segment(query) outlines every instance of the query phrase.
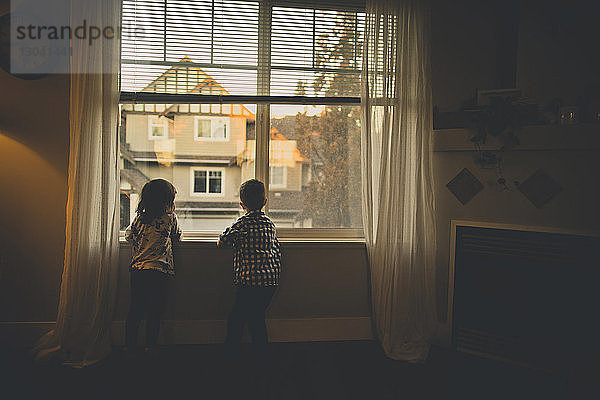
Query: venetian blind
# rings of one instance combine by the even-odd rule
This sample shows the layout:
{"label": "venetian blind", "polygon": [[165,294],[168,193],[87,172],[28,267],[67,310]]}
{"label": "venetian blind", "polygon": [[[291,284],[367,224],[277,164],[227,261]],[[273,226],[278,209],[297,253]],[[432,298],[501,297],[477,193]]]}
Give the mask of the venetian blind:
{"label": "venetian blind", "polygon": [[121,87],[123,94],[135,94],[136,98],[143,99],[145,93],[186,95],[287,96],[358,96],[360,87],[360,64],[364,16],[359,3],[334,1],[322,2],[242,0],[123,0],[122,21]]}

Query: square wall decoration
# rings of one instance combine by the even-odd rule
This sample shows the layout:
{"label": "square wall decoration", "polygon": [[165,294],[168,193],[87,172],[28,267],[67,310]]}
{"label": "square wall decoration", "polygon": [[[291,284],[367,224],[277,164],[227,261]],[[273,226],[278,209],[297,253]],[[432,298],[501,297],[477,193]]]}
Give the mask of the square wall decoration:
{"label": "square wall decoration", "polygon": [[551,177],[541,169],[539,169],[517,187],[519,190],[535,207],[540,208],[552,200],[556,195],[562,191],[562,187]]}
{"label": "square wall decoration", "polygon": [[462,169],[446,186],[464,206],[484,188],[483,184],[466,168]]}

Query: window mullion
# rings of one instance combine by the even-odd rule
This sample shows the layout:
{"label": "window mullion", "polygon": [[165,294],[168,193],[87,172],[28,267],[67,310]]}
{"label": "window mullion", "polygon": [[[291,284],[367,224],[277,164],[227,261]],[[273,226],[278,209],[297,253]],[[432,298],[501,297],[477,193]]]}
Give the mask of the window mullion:
{"label": "window mullion", "polygon": [[216,1],[212,0],[211,9],[211,30],[210,51],[210,61],[212,65],[214,62],[214,36],[215,6],[215,2]]}
{"label": "window mullion", "polygon": [[[271,30],[272,5],[270,0],[262,0],[259,6],[258,54],[258,62],[257,91],[259,96],[270,96],[270,90]],[[269,165],[270,113],[270,105],[267,103],[263,104],[257,104],[256,123],[256,150],[255,177],[265,183],[265,188],[268,194],[269,178]],[[268,205],[265,211],[268,211]]]}
{"label": "window mullion", "polygon": [[163,61],[165,61],[166,63],[167,57],[167,0],[164,0],[164,9],[163,30]]}

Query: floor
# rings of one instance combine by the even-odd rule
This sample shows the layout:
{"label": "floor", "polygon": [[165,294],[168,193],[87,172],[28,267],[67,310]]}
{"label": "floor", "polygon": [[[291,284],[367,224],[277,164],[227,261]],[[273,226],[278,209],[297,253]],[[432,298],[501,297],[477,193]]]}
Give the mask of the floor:
{"label": "floor", "polygon": [[354,341],[349,342],[293,343],[271,343],[271,357],[265,364],[256,361],[247,347],[241,361],[234,363],[224,362],[220,345],[171,346],[157,349],[152,355],[139,351],[127,353],[118,348],[102,363],[83,369],[74,369],[57,365],[34,365],[26,349],[1,349],[0,398],[7,399],[177,399],[181,398],[228,399],[487,399],[599,399],[595,377],[584,374],[550,373],[505,364],[434,347],[427,362],[423,364],[413,364],[387,359],[375,341]]}

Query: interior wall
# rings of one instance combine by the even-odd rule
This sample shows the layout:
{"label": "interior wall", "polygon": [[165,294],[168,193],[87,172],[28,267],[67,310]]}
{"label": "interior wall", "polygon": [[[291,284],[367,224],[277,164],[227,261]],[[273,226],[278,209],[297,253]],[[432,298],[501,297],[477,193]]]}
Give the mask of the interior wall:
{"label": "interior wall", "polygon": [[[368,274],[364,244],[323,243],[307,244],[283,242],[282,247],[282,271],[280,287],[275,295],[268,313],[268,319],[287,319],[347,317],[370,317]],[[183,242],[176,246],[174,257],[176,268],[176,277],[170,282],[168,300],[164,318],[175,320],[225,320],[233,303],[234,289],[232,285],[232,249],[217,249],[215,242]],[[119,263],[119,293],[115,320],[125,320],[129,305],[129,283],[128,268],[131,257],[131,246],[122,242]]]}
{"label": "interior wall", "polygon": [[495,22],[496,2],[490,1],[464,0],[453,1],[435,0],[432,7],[431,16],[431,56],[433,105],[438,107],[440,112],[449,112],[458,111],[464,102],[472,98],[475,94],[475,89],[494,89],[497,73],[496,47],[497,43]]}
{"label": "interior wall", "polygon": [[65,100],[68,96],[67,78],[60,76],[53,77],[40,82],[24,82],[0,72],[0,86],[5,90],[0,98],[0,176],[2,220],[0,227],[0,320],[43,320],[56,314],[58,286],[63,263],[66,193],[67,137],[67,105]]}
{"label": "interior wall", "polygon": [[[598,100],[600,89],[600,55],[596,50],[600,27],[596,21],[600,8],[600,2],[577,0],[566,6],[564,2],[543,0],[511,0],[514,4],[513,8],[518,15],[518,39],[516,45],[516,86],[522,90],[522,94],[538,104],[544,109],[557,99],[563,106],[577,106],[590,97]],[[501,89],[497,84],[499,73],[498,68],[510,61],[497,58],[515,53],[499,51],[502,28],[498,25],[501,20],[498,14],[508,0],[496,1],[457,0],[453,1],[433,0],[431,23],[432,27],[431,38],[432,81],[433,103],[442,112],[455,112],[460,110],[464,102],[473,98],[477,89]]]}
{"label": "interior wall", "polygon": [[587,97],[594,96],[597,102],[600,95],[600,54],[596,49],[600,31],[600,27],[597,22],[597,17],[600,12],[600,2],[578,0],[565,7],[565,2],[533,0],[524,1],[520,9],[520,19],[517,68],[517,86],[522,89],[523,94],[534,99],[543,107],[548,107],[554,100],[565,106],[582,106]]}
{"label": "interior wall", "polygon": [[[595,144],[587,149],[575,150],[563,148],[544,150],[515,151],[505,154],[505,176],[510,186],[510,190],[503,190],[497,183],[498,176],[495,170],[481,169],[475,162],[477,155],[474,151],[454,151],[448,147],[438,149],[434,155],[434,165],[436,185],[438,244],[437,262],[438,314],[441,322],[446,321],[448,302],[450,224],[452,219],[494,222],[508,224],[561,228],[567,230],[586,232],[597,232],[600,225],[600,214],[596,211],[600,200],[600,191],[597,184],[600,180],[600,170],[597,166],[597,160],[600,155],[600,147],[597,140]],[[537,208],[514,186],[513,181],[523,182],[540,167],[562,187],[562,191],[552,200],[541,208]],[[483,183],[484,189],[465,205],[461,204],[445,185],[464,168],[468,168],[475,177]],[[463,145],[469,145],[465,138]]]}
{"label": "interior wall", "polygon": [[[548,226],[574,230],[597,231],[600,224],[596,205],[600,199],[598,186],[599,168],[594,164],[600,152],[597,140],[600,125],[590,125],[581,131],[553,126],[543,127],[526,151],[522,148],[505,155],[505,174],[510,185],[514,180],[522,182],[540,167],[561,185],[563,190],[555,199],[540,209],[535,208],[512,184],[512,191],[502,191],[496,183],[498,177],[495,171],[480,169],[475,162],[476,154],[468,140],[470,134],[465,131],[458,137],[448,138],[449,132],[437,131],[434,136],[438,144],[434,157],[437,202],[438,244],[437,264],[438,312],[441,322],[446,321],[447,308],[450,219],[460,219],[524,225]],[[565,8],[565,2],[526,0],[518,2],[518,33],[516,67],[516,86],[543,110],[557,98],[562,105],[580,105],[586,99],[594,99],[599,104],[600,58],[594,44],[600,35],[600,28],[594,19],[598,14],[600,3],[578,1]],[[496,12],[499,3],[494,1],[479,2],[470,0],[459,0],[453,2],[435,1],[432,11],[432,79],[433,103],[443,112],[459,112],[463,103],[474,96],[476,89],[494,89],[498,63],[496,50],[498,45]],[[484,190],[466,205],[462,205],[445,186],[465,166],[484,184]],[[551,141],[556,142],[550,146],[539,146]]]}
{"label": "interior wall", "polygon": [[[56,313],[60,277],[63,262],[68,148],[68,77],[60,75],[50,76],[40,80],[29,81],[15,78],[0,69],[0,208],[2,212],[2,221],[0,225],[0,321],[35,321],[53,319]],[[9,11],[9,1],[2,0],[0,4],[0,15]]]}

